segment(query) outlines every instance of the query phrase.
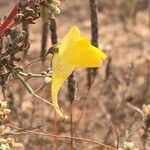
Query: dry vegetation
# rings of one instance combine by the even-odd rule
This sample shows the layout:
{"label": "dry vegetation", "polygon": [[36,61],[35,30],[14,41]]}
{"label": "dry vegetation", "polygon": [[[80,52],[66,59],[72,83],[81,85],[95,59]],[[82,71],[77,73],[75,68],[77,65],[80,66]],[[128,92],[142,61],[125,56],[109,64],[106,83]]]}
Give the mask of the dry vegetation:
{"label": "dry vegetation", "polygon": [[[136,148],[140,150],[150,150],[150,136],[149,132],[150,124],[150,116],[146,114],[148,111],[146,105],[150,104],[150,4],[149,0],[98,0],[99,40],[99,46],[107,53],[108,57],[102,68],[98,69],[98,73],[95,78],[89,91],[87,87],[87,69],[79,69],[75,71],[76,89],[76,97],[71,106],[68,98],[67,83],[66,81],[59,94],[59,101],[61,107],[68,115],[71,111],[73,115],[72,120],[63,120],[57,117],[53,108],[29,94],[22,84],[11,76],[6,86],[2,88],[5,92],[4,96],[1,91],[1,100],[6,99],[8,103],[11,113],[5,122],[7,126],[11,126],[12,131],[21,133],[17,135],[12,135],[15,140],[24,144],[26,150],[62,150],[71,149],[70,138],[62,138],[71,134],[75,137],[81,137],[104,143],[117,149],[122,146],[124,142],[133,142]],[[56,17],[58,40],[60,41],[67,31],[74,25],[79,26],[82,33],[90,38],[90,19],[89,0],[82,1],[78,0],[70,0],[61,4],[61,14]],[[29,39],[31,44],[30,48],[26,54],[19,54],[19,57],[24,57],[24,61],[18,62],[18,65],[24,66],[34,60],[40,58],[42,31],[42,22],[39,18],[34,25],[29,25]],[[104,146],[100,146],[91,142],[86,142],[81,139],[73,139],[73,150],[107,150],[112,148]],[[49,55],[44,62],[38,62],[26,69],[34,73],[39,73],[46,70],[49,66],[51,55]],[[39,78],[32,78],[27,81],[35,91],[43,85],[43,79]],[[37,94],[50,101],[50,86],[48,83],[45,87],[39,90]],[[0,5],[2,10],[9,9],[11,4],[1,0]],[[48,37],[47,50],[51,45],[50,32],[49,30]],[[41,134],[46,132],[46,136]],[[58,137],[53,136],[51,135],[58,135]]]}

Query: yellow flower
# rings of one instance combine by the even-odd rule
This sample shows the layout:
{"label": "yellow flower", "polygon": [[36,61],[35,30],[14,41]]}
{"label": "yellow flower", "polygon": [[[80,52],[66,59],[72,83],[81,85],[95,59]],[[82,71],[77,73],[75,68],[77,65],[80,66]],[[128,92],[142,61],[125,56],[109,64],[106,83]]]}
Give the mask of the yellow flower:
{"label": "yellow flower", "polygon": [[52,60],[52,72],[53,70],[52,79],[51,91],[52,95],[52,103],[56,106],[55,109],[58,114],[62,117],[65,118],[69,118],[63,114],[59,107],[57,99],[57,95],[61,86],[62,86],[63,82],[68,78],[75,68],[80,67],[98,67],[102,65],[102,60],[104,60],[106,59],[106,55],[99,49],[90,44],[90,42],[88,38],[81,36],[80,35],[80,30],[77,28],[79,27],[72,27],[68,34],[65,36],[60,44],[58,53],[54,53]]}

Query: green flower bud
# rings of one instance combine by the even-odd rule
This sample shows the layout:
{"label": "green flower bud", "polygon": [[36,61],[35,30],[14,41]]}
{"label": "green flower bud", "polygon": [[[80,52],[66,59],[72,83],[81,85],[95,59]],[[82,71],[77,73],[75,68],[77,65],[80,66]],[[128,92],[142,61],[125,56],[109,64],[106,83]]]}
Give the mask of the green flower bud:
{"label": "green flower bud", "polygon": [[57,7],[58,6],[54,4],[49,2],[44,2],[41,6],[41,16],[44,22],[47,22],[50,18],[54,18],[54,15],[56,15],[60,13],[60,9]]}
{"label": "green flower bud", "polygon": [[47,84],[51,82],[51,77],[46,76],[44,79],[44,82]]}

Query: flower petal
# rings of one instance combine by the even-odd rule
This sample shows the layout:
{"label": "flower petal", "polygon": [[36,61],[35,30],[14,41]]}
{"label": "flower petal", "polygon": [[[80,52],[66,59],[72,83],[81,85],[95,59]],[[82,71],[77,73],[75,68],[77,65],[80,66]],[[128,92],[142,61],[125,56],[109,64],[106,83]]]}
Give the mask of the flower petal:
{"label": "flower petal", "polygon": [[52,103],[57,107],[54,107],[57,113],[62,117],[69,118],[63,114],[59,107],[57,99],[57,95],[63,83],[69,76],[71,74],[75,67],[98,67],[102,64],[102,60],[106,59],[106,55],[99,49],[91,45],[89,39],[88,39],[84,37],[80,37],[80,32],[78,28],[74,26],[64,38],[61,43],[59,47],[59,53],[54,53],[54,55],[52,59],[52,70],[53,68],[52,81],[51,89],[52,95]]}
{"label": "flower petal", "polygon": [[98,67],[102,64],[102,60],[106,59],[106,55],[99,49],[91,45],[89,39],[85,38],[86,37],[82,37],[75,41],[73,42],[69,45],[68,46],[67,51],[66,49],[62,55],[63,60],[67,61],[65,62],[75,67]]}
{"label": "flower petal", "polygon": [[69,45],[74,41],[78,40],[78,39],[80,36],[80,31],[78,27],[75,26],[70,29],[70,30],[65,36],[62,41],[60,45],[59,54],[61,54],[67,50]]}
{"label": "flower petal", "polygon": [[67,77],[65,78],[63,78],[63,76],[58,75],[54,73],[53,72],[52,81],[51,87],[52,95],[52,103],[57,107],[54,107],[58,115],[64,118],[68,118],[68,116],[65,116],[61,110],[60,109],[57,99],[57,95],[59,91],[59,90],[62,85],[64,81]]}
{"label": "flower petal", "polygon": [[54,54],[54,55],[52,59],[52,70],[53,68],[52,79],[51,89],[52,99],[52,103],[57,107],[54,107],[56,111],[58,114],[59,115],[64,118],[68,118],[68,116],[65,116],[61,110],[60,110],[57,99],[57,95],[64,81],[69,77],[72,72],[74,68],[73,67],[69,65],[64,63],[63,60],[59,54]]}

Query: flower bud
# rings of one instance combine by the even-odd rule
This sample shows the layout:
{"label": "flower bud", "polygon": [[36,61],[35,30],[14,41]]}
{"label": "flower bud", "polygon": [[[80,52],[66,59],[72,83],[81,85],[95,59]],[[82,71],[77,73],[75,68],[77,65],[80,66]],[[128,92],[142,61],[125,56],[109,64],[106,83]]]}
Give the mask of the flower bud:
{"label": "flower bud", "polygon": [[47,84],[51,82],[51,77],[46,76],[44,79],[44,82]]}

